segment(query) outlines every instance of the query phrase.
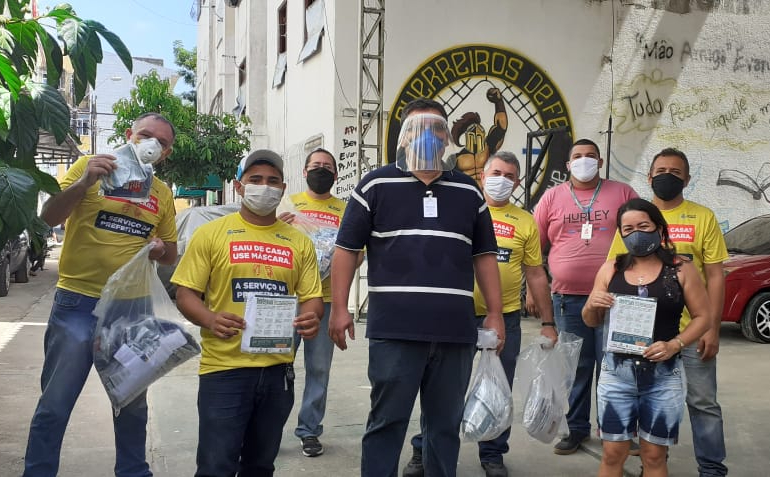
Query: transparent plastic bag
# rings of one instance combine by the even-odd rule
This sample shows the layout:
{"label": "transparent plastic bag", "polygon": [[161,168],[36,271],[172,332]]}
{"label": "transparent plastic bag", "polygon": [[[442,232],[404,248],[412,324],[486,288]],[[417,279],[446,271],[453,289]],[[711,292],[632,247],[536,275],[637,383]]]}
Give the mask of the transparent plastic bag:
{"label": "transparent plastic bag", "polygon": [[583,339],[569,332],[560,332],[557,343],[552,346],[550,340],[540,336],[520,353],[517,362],[516,382],[524,404],[522,412],[522,424],[529,435],[545,443],[551,443],[557,435],[569,433],[565,414],[569,411],[568,398],[573,385]]}
{"label": "transparent plastic bag", "polygon": [[155,270],[155,262],[148,259],[153,244],[148,244],[110,277],[93,312],[98,319],[94,336],[94,365],[109,397],[116,415],[124,407],[146,390],[149,385],[183,362],[200,353],[200,348],[196,340],[185,329],[185,322],[169,297]]}
{"label": "transparent plastic bag", "polygon": [[103,195],[122,198],[134,201],[143,201],[148,199],[152,185],[153,169],[151,165],[140,161],[134,145],[130,143],[117,147],[111,154],[116,157],[117,168],[102,179],[100,188]]}
{"label": "transparent plastic bag", "polygon": [[513,406],[511,390],[499,356],[496,354],[497,336],[495,330],[480,329],[477,346],[481,349],[479,362],[465,404],[461,428],[461,437],[468,441],[486,441],[494,439],[510,427],[513,421]]}
{"label": "transparent plastic bag", "polygon": [[331,262],[334,251],[338,228],[322,221],[296,209],[288,197],[283,198],[277,210],[278,215],[287,212],[295,215],[291,225],[297,228],[310,238],[314,245],[316,253],[317,262],[321,279],[323,280],[329,277],[331,269]]}

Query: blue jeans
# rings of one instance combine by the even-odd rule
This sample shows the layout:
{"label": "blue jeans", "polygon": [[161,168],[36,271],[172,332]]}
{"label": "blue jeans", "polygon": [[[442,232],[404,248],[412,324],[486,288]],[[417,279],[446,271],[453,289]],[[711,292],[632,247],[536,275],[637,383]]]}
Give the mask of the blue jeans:
{"label": "blue jeans", "polygon": [[465,394],[469,381],[473,362],[474,344],[438,343],[411,341],[370,339],[368,375],[372,388],[370,395],[371,407],[362,444],[361,477],[397,477],[399,458],[417,393],[420,392],[420,401],[423,414],[421,421],[425,437],[423,448],[423,462],[426,474],[434,477],[455,476],[460,445],[459,430],[463,412]]}
{"label": "blue jeans", "polygon": [[314,338],[304,342],[305,384],[301,406],[298,413],[298,424],[295,430],[295,435],[300,438],[311,436],[320,436],[323,432],[322,422],[326,409],[327,391],[334,348],[334,344],[331,340],[328,333],[328,324],[331,311],[331,303],[324,303],[324,315],[321,321],[318,335]]}
{"label": "blue jeans", "polygon": [[[99,299],[57,288],[44,340],[45,357],[41,377],[42,394],[32,419],[25,459],[25,477],[57,476],[62,442],[69,418],[93,364],[93,339],[97,318],[91,313]],[[119,477],[143,477],[152,476],[145,454],[147,414],[146,392],[122,409],[117,417],[113,417],[116,451],[115,475]]]}
{"label": "blue jeans", "polygon": [[199,423],[199,436],[196,477],[233,477],[237,475],[244,477],[271,477],[275,471],[274,462],[279,450],[284,426],[292,409],[294,398],[293,368],[285,364],[261,368],[240,368],[205,374],[199,377],[198,407]]}
{"label": "blue jeans", "polygon": [[692,429],[694,450],[700,476],[726,476],[729,469],[723,464],[726,454],[721,407],[717,401],[717,382],[716,373],[717,361],[716,357],[707,361],[702,361],[698,352],[697,351],[697,342],[681,350],[687,381],[687,404]]}
{"label": "blue jeans", "polygon": [[655,363],[640,359],[631,358],[607,352],[602,363],[602,371],[597,384],[597,413],[601,439],[605,441],[627,441],[637,434],[643,439],[656,445],[669,446],[676,444],[679,433],[679,424],[684,411],[684,392],[680,359],[676,357],[665,362]]}
{"label": "blue jeans", "polygon": [[[506,337],[506,342],[499,356],[506,374],[510,386],[514,379],[517,359],[520,351],[521,342],[520,311],[517,310],[503,315],[505,325]],[[508,441],[510,434],[510,427],[494,440],[478,442],[480,463],[488,462],[503,463],[502,455],[509,451]],[[422,434],[418,434],[412,437],[411,442],[412,446],[422,450]],[[484,316],[476,316],[477,327],[482,327]]]}
{"label": "blue jeans", "polygon": [[569,397],[569,410],[567,414],[567,419],[570,432],[579,437],[584,437],[590,434],[591,427],[590,420],[592,387],[594,375],[598,381],[603,353],[603,327],[589,328],[582,320],[582,309],[587,299],[585,295],[564,295],[556,293],[552,295],[555,321],[559,331],[565,331],[575,334],[583,339],[573,388]]}

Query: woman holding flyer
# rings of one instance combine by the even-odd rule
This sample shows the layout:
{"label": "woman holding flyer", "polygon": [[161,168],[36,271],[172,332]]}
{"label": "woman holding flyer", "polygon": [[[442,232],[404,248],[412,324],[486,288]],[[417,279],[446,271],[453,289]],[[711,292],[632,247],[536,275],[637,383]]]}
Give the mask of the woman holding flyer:
{"label": "woman holding flyer", "polygon": [[[685,386],[680,356],[682,348],[694,342],[707,330],[709,321],[706,290],[698,272],[692,263],[676,255],[662,214],[653,203],[638,198],[629,200],[619,208],[617,215],[618,230],[629,253],[604,264],[596,276],[594,287],[582,312],[584,322],[591,327],[601,326],[608,315],[606,350],[597,387],[599,431],[603,444],[603,454],[598,476],[622,476],[632,437],[639,435],[644,477],[667,476],[666,454],[668,446],[676,443],[685,400]],[[685,330],[679,333],[680,316],[686,304],[693,318]]]}

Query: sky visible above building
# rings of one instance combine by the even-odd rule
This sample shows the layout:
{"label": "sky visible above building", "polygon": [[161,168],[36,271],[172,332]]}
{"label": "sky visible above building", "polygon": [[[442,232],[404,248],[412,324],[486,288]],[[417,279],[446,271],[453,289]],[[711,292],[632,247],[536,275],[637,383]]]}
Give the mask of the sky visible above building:
{"label": "sky visible above building", "polygon": [[[120,1],[92,0],[72,0],[68,2],[81,18],[99,21],[109,30],[119,36],[134,57],[163,58],[165,68],[178,69],[174,63],[173,44],[174,40],[181,40],[184,48],[191,49],[196,46],[197,24],[189,15],[193,0],[124,0]],[[62,2],[62,0],[38,0],[38,14],[44,14],[46,10]],[[109,45],[103,40],[102,45],[106,50],[110,50]]]}

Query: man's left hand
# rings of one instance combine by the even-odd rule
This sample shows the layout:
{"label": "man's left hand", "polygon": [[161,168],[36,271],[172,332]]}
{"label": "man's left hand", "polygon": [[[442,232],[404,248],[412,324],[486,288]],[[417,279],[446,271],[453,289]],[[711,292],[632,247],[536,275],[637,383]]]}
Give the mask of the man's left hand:
{"label": "man's left hand", "polygon": [[319,331],[320,325],[320,320],[318,316],[315,312],[306,312],[297,316],[294,320],[293,325],[296,329],[298,334],[305,339],[311,339],[316,337]]}
{"label": "man's left hand", "polygon": [[698,340],[697,350],[700,354],[700,358],[703,362],[715,358],[719,351],[719,334],[715,329],[710,329]]}
{"label": "man's left hand", "polygon": [[482,324],[483,328],[492,329],[496,331],[499,341],[497,348],[498,355],[502,350],[505,344],[506,337],[504,320],[502,314],[503,313],[488,313],[484,320]]}
{"label": "man's left hand", "polygon": [[540,334],[542,336],[549,339],[554,346],[558,340],[558,334],[556,328],[552,326],[542,326]]}

